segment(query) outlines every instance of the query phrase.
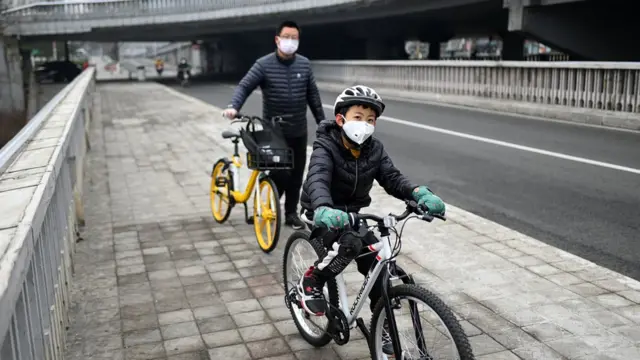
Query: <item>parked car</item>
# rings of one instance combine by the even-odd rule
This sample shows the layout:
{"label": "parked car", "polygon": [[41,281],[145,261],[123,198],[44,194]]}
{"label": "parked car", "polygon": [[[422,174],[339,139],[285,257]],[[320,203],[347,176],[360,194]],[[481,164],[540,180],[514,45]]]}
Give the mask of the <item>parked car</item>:
{"label": "parked car", "polygon": [[75,63],[68,61],[49,61],[51,62],[46,62],[37,66],[35,70],[36,80],[41,83],[44,82],[70,82],[82,72],[81,68]]}

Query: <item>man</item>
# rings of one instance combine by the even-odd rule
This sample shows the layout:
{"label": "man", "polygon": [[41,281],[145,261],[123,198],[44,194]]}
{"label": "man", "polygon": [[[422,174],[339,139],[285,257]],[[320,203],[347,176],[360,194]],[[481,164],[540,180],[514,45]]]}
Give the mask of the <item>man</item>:
{"label": "man", "polygon": [[275,40],[278,49],[273,53],[264,56],[257,60],[236,88],[231,101],[224,113],[227,118],[233,119],[256,87],[261,86],[263,101],[263,119],[270,119],[275,116],[285,117],[281,124],[282,130],[288,145],[293,151],[294,157],[293,169],[289,172],[281,171],[272,174],[280,195],[285,194],[285,224],[295,229],[302,229],[306,225],[298,218],[297,209],[306,161],[307,143],[307,124],[306,113],[308,104],[318,124],[325,119],[322,104],[309,61],[306,57],[295,53],[298,48],[300,33],[298,25],[292,21],[284,21],[277,29]]}

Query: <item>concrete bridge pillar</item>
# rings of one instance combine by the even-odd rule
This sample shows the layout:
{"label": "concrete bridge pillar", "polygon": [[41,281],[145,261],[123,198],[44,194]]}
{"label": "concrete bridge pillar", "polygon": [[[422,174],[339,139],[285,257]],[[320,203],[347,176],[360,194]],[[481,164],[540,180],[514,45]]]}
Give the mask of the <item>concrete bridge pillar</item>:
{"label": "concrete bridge pillar", "polygon": [[202,73],[204,73],[203,63],[207,63],[205,62],[202,57],[204,55],[205,51],[199,42],[193,41],[191,45],[189,53],[189,61],[195,71]]}
{"label": "concrete bridge pillar", "polygon": [[70,54],[69,43],[68,41],[64,41],[64,60],[69,61],[70,61]]}
{"label": "concrete bridge pillar", "polygon": [[216,77],[231,77],[242,74],[248,70],[259,57],[265,55],[269,50],[261,51],[265,49],[253,47],[243,39],[237,37],[233,39],[229,38],[214,39],[208,42],[205,46],[201,46],[201,51],[199,56],[203,59],[202,62],[207,69],[207,74]]}

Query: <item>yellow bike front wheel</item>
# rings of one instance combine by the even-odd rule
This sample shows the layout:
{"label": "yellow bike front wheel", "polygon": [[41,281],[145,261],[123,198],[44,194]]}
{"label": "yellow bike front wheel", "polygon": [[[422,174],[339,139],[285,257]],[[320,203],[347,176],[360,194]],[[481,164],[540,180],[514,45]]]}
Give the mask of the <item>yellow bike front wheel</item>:
{"label": "yellow bike front wheel", "polygon": [[268,177],[263,177],[259,183],[259,196],[254,196],[254,210],[253,214],[254,226],[257,241],[262,251],[268,254],[275,249],[277,245],[279,237],[281,222],[281,213],[279,195],[277,188],[273,180]]}
{"label": "yellow bike front wheel", "polygon": [[220,159],[214,164],[211,175],[210,196],[210,202],[212,214],[216,222],[223,223],[227,220],[231,212],[233,204],[231,197],[231,191],[234,190],[233,185],[233,176],[229,169],[227,159]]}

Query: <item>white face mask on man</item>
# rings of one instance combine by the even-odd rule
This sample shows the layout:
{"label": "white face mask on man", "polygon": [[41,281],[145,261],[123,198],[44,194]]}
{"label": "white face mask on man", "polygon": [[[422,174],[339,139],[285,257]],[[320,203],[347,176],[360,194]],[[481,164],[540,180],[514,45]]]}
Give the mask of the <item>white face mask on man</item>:
{"label": "white face mask on man", "polygon": [[368,139],[372,136],[375,130],[375,126],[368,123],[364,121],[354,121],[356,120],[348,121],[344,118],[343,118],[345,122],[342,127],[344,134],[352,141],[357,145],[361,145]]}
{"label": "white face mask on man", "polygon": [[295,39],[279,38],[278,47],[281,52],[287,55],[291,55],[297,51],[299,43],[299,40]]}

